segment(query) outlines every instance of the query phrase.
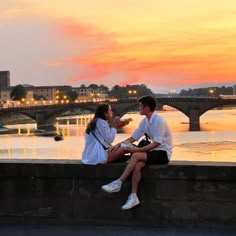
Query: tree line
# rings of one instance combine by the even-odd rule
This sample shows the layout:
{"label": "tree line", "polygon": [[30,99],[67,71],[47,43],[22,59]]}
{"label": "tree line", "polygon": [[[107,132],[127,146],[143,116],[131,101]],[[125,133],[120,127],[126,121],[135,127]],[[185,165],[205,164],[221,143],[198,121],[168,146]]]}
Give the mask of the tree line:
{"label": "tree line", "polygon": [[201,88],[191,89],[191,88],[187,90],[184,89],[180,91],[179,96],[212,96],[217,97],[221,94],[228,95],[232,95],[233,93],[233,87],[227,87],[223,86],[221,87],[215,87]]}
{"label": "tree line", "polygon": [[[76,88],[85,89],[90,89],[94,91],[101,91],[108,94],[108,97],[111,97],[119,99],[135,98],[140,97],[146,95],[154,95],[151,89],[144,84],[138,85],[130,85],[122,86],[116,85],[110,89],[104,85],[90,84],[88,87],[83,84],[81,86]],[[217,87],[199,88],[193,89],[189,88],[188,90],[183,89],[177,94],[174,95],[183,96],[195,96],[193,97],[200,96],[198,97],[205,96],[212,96],[217,97],[221,94],[228,95],[233,95],[233,87],[227,87],[223,86],[221,87]],[[22,98],[26,98],[27,94],[27,88],[20,84],[13,87],[10,96],[12,100],[21,100]],[[58,96],[61,97],[66,96],[69,101],[74,101],[78,98],[78,93],[70,86],[65,86],[65,90],[59,92]],[[34,95],[34,99],[36,100],[45,99],[39,96]]]}
{"label": "tree line", "polygon": [[[149,95],[153,95],[153,93],[145,84],[137,85],[130,85],[122,86],[116,85],[110,89],[106,86],[104,85],[90,84],[89,86],[85,86],[83,83],[81,86],[76,88],[83,89],[90,89],[94,91],[99,91],[108,94],[108,97],[112,97],[114,98],[121,99],[134,98],[149,94]],[[10,94],[11,99],[14,100],[21,100],[26,98],[27,94],[27,88],[20,84],[19,84],[14,87],[13,88]],[[65,89],[60,91],[57,95],[59,100],[64,96],[66,96],[69,101],[74,101],[78,98],[78,93],[70,86],[65,86]],[[46,99],[42,97],[34,94],[34,96],[33,94],[35,100]]]}

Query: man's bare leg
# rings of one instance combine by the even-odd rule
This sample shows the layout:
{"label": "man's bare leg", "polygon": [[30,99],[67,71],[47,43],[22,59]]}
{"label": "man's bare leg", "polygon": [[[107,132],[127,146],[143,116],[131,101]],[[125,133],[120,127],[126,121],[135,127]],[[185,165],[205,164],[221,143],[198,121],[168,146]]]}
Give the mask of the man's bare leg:
{"label": "man's bare leg", "polygon": [[138,162],[140,161],[145,162],[147,160],[147,156],[146,152],[137,152],[133,154],[130,161],[126,167],[124,171],[120,177],[119,179],[123,182],[126,180],[133,171],[134,170],[137,163]]}
{"label": "man's bare leg", "polygon": [[132,186],[131,193],[136,193],[137,195],[138,190],[138,186],[141,179],[141,172],[142,168],[146,165],[146,163],[142,161],[138,161],[140,162],[137,162],[133,171],[132,178]]}

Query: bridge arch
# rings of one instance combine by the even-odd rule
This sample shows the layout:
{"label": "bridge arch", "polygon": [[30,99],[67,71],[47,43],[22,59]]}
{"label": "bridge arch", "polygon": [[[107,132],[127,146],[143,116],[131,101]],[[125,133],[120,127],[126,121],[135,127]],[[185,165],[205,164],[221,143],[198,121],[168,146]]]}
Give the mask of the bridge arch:
{"label": "bridge arch", "polygon": [[236,99],[224,99],[208,98],[180,97],[157,97],[157,101],[162,104],[164,105],[168,105],[175,108],[185,114],[189,119],[189,130],[192,131],[200,131],[200,116],[209,110],[213,109],[213,108],[231,104],[236,105]]}
{"label": "bridge arch", "polygon": [[[65,112],[73,110],[76,108],[87,111],[92,111],[90,112],[94,113],[96,108],[98,104],[95,104],[93,103],[89,105],[83,104],[79,104],[75,105],[72,107],[70,106],[66,107],[61,107],[61,108],[54,111],[49,114],[44,118],[46,123],[54,123],[56,118],[59,115],[64,113]],[[125,105],[117,104],[116,103],[110,104],[112,108],[114,116],[118,116],[122,117],[124,115],[128,112],[134,110],[136,107],[137,109],[138,104],[136,102],[134,103],[125,103]]]}
{"label": "bridge arch", "polygon": [[[8,114],[11,112],[24,114],[25,115],[36,121],[38,130],[39,129],[48,129],[55,125],[55,120],[58,115],[70,110],[72,110],[78,108],[89,111],[94,112],[98,104],[94,103],[90,102],[92,103],[75,103],[63,104],[45,105],[47,106],[40,105],[42,106],[23,107],[0,109],[0,116],[2,117],[3,114]],[[115,117],[116,116],[122,116],[129,111],[133,109],[137,105],[137,101],[123,100],[117,102],[111,103],[112,109]]]}
{"label": "bridge arch", "polygon": [[[56,120],[56,118],[66,112],[75,110],[75,108],[68,107],[64,107],[64,108],[57,110],[56,110],[53,112],[49,114],[45,117],[45,122],[48,124],[55,124]],[[82,109],[80,108],[82,107],[78,107],[76,107],[81,109],[81,110],[87,111],[94,112],[94,109],[90,107],[87,108],[87,109],[83,107],[82,108]]]}
{"label": "bridge arch", "polygon": [[11,123],[18,120],[20,122],[18,123],[24,122],[29,119],[29,120],[33,120],[31,121],[36,122],[35,118],[29,114],[25,113],[24,112],[24,111],[17,110],[13,111],[8,111],[6,108],[4,112],[0,112],[0,125],[12,124]]}

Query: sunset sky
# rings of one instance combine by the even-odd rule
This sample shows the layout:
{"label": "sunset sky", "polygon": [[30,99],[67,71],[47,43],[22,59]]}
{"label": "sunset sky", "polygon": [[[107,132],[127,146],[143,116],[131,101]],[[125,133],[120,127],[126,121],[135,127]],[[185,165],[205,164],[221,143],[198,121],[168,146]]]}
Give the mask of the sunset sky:
{"label": "sunset sky", "polygon": [[0,7],[0,70],[9,70],[11,74],[11,85],[24,84],[29,84],[37,86],[52,85],[69,85],[76,87],[82,84],[88,85],[92,83],[103,84],[110,88],[116,84],[122,85],[133,84],[145,84],[156,92],[166,92],[175,89],[215,86],[230,86],[236,83],[236,0],[99,0],[1,0]]}

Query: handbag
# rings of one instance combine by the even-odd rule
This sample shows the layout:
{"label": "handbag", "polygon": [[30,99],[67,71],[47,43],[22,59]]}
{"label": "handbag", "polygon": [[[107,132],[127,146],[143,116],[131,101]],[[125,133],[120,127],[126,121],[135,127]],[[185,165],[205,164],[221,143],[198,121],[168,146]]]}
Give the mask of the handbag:
{"label": "handbag", "polygon": [[138,147],[140,148],[145,146],[151,143],[151,140],[149,136],[145,133],[144,136],[145,134],[145,138],[140,141],[137,146]]}

